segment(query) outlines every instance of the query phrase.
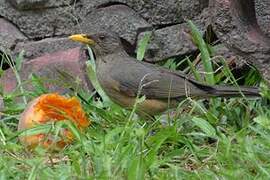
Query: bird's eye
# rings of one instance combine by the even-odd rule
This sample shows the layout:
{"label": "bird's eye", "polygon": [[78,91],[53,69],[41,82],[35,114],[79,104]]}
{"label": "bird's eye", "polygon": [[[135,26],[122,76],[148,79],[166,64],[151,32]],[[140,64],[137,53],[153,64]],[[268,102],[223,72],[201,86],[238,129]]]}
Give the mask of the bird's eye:
{"label": "bird's eye", "polygon": [[104,35],[100,35],[99,38],[99,39],[104,40],[105,38],[105,36]]}

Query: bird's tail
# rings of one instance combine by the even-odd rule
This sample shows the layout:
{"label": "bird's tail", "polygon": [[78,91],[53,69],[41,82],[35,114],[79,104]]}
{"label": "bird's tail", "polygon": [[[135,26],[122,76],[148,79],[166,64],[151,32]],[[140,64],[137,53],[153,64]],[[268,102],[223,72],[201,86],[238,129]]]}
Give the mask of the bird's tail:
{"label": "bird's tail", "polygon": [[211,92],[213,96],[224,97],[234,97],[245,96],[254,97],[258,97],[260,96],[260,92],[259,88],[255,87],[245,87],[241,86],[237,87],[229,86],[214,86]]}

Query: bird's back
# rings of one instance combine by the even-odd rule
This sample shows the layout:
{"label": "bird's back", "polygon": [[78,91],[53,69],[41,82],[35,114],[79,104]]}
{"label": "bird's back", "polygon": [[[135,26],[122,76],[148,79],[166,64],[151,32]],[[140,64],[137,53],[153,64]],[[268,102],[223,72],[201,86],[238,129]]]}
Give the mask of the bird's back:
{"label": "bird's back", "polygon": [[168,97],[173,98],[179,98],[184,97],[188,95],[201,95],[206,94],[205,90],[197,87],[197,84],[194,84],[182,74],[171,71],[164,68],[147,63],[141,62],[125,54],[117,54],[111,55],[104,57],[104,61],[100,65],[99,77],[100,81],[103,86],[108,86],[115,89],[117,85],[118,90],[130,96],[135,97],[140,89],[141,95],[145,95],[148,99],[168,99]]}

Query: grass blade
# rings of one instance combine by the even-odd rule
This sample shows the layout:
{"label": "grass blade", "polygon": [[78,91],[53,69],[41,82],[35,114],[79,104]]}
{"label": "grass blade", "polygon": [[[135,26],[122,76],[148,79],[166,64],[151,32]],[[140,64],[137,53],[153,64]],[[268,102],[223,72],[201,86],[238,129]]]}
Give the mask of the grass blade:
{"label": "grass blade", "polygon": [[206,82],[212,85],[216,84],[215,83],[215,80],[213,72],[214,72],[213,69],[211,61],[210,54],[208,50],[208,46],[207,45],[203,39],[201,34],[197,27],[191,22],[193,21],[188,21],[188,23],[191,29],[191,33],[193,38],[193,40],[198,47],[201,53],[201,57],[206,73],[205,78],[206,76]]}
{"label": "grass blade", "polygon": [[86,69],[88,77],[90,80],[93,86],[98,93],[102,98],[105,105],[107,105],[111,104],[111,102],[109,98],[105,93],[101,87],[97,79],[96,72],[96,66],[94,58],[93,53],[90,47],[88,47],[88,51],[90,55],[90,60],[86,62],[87,69],[86,67]]}
{"label": "grass blade", "polygon": [[151,32],[147,32],[143,35],[145,36],[139,41],[137,51],[137,60],[138,60],[142,61],[144,57],[147,47],[148,44],[150,40],[151,36]]}

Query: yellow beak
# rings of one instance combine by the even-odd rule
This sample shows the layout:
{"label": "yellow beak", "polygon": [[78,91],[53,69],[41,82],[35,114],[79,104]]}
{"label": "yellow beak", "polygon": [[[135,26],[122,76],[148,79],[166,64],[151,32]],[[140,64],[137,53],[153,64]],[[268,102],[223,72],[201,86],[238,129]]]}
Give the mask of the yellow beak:
{"label": "yellow beak", "polygon": [[90,45],[94,45],[95,43],[96,42],[88,37],[87,36],[86,34],[77,34],[69,36],[69,39],[75,41],[86,44]]}

